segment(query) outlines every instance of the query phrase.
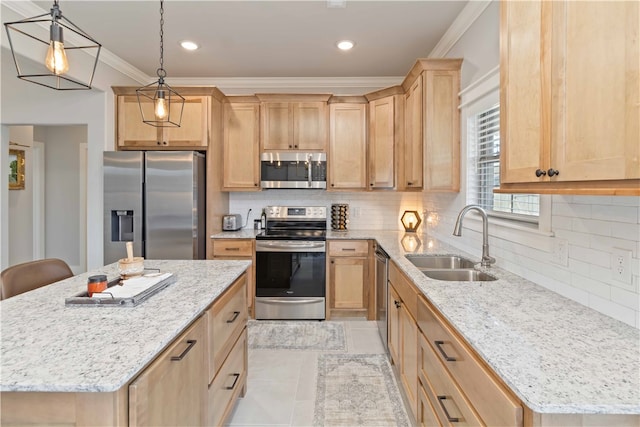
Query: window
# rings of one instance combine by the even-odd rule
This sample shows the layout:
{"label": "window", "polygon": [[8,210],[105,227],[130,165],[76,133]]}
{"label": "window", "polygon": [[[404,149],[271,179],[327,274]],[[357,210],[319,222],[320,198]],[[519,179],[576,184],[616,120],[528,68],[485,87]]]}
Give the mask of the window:
{"label": "window", "polygon": [[528,194],[510,194],[494,193],[492,189],[500,187],[500,112],[499,103],[470,117],[468,125],[468,135],[470,140],[469,149],[470,153],[469,196],[473,201],[481,206],[491,214],[531,222],[537,222],[540,206],[540,199],[538,195]]}

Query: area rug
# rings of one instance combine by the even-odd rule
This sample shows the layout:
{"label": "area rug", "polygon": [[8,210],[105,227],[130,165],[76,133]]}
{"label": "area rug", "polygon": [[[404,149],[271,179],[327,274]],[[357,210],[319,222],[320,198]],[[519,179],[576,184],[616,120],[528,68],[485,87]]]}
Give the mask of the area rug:
{"label": "area rug", "polygon": [[340,322],[298,321],[271,321],[253,320],[248,322],[248,347],[254,349],[280,349],[326,351],[347,351],[347,346],[345,336],[344,324]]}
{"label": "area rug", "polygon": [[341,426],[411,426],[396,382],[386,355],[328,354],[321,354],[318,358],[318,374],[316,404],[314,414],[314,426],[336,427]]}

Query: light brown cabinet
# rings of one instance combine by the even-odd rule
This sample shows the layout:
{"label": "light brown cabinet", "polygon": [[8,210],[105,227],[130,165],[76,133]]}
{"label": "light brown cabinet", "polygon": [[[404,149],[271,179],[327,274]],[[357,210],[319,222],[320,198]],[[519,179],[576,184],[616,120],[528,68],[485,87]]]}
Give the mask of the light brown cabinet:
{"label": "light brown cabinet", "polygon": [[232,238],[230,239],[213,239],[212,243],[213,247],[212,258],[222,260],[248,260],[253,262],[247,270],[246,300],[248,311],[248,315],[253,318],[254,314],[255,284],[255,239],[244,239]]}
{"label": "light brown cabinet", "polygon": [[[376,98],[375,94],[366,95],[369,100],[369,129],[368,150],[369,160],[368,173],[369,189],[392,189],[396,188],[397,157],[404,141],[404,96],[399,93]],[[394,92],[401,91],[402,87],[398,86],[390,89]]]}
{"label": "light brown cabinet", "polygon": [[[116,100],[117,104],[117,119],[116,132],[117,148],[139,150],[150,149],[155,150],[170,149],[174,150],[179,149],[207,150],[208,146],[210,133],[211,101],[210,96],[184,95],[185,99],[180,127],[154,127],[143,122],[138,99],[134,91],[134,95],[118,95]],[[153,102],[143,102],[142,107],[145,111],[145,117],[153,117]]]}
{"label": "light brown cabinet", "polygon": [[208,380],[206,425],[216,426],[222,425],[231,412],[238,396],[244,396],[246,390],[247,372],[247,334],[246,330],[247,318],[247,278],[246,273],[241,275],[206,312],[207,324],[208,352]]}
{"label": "light brown cabinet", "polygon": [[223,190],[230,191],[260,191],[260,176],[259,165],[260,105],[256,97],[231,97],[230,102],[224,103],[223,156]]}
{"label": "light brown cabinet", "polygon": [[202,316],[129,385],[129,426],[150,426],[202,425],[204,420],[206,405],[204,399],[207,385],[205,363],[205,354],[206,350],[205,331],[206,325]]}
{"label": "light brown cabinet", "polygon": [[399,375],[401,384],[413,416],[417,417],[418,407],[418,328],[416,320],[417,296],[415,288],[391,261],[389,269],[388,329],[390,355]]}
{"label": "light brown cabinet", "polygon": [[374,293],[373,295],[370,255],[370,242],[366,240],[336,240],[327,242],[328,246],[328,287],[327,312],[331,317],[348,316],[366,316],[368,320],[374,320],[375,316]]}
{"label": "light brown cabinet", "polygon": [[640,5],[636,2],[597,2],[545,1],[515,2],[502,1],[501,6],[501,192],[518,192],[586,194],[640,194],[640,54],[638,35],[640,28]]}
{"label": "light brown cabinet", "polygon": [[273,95],[259,94],[258,96],[262,101],[261,131],[262,151],[285,151],[290,150],[313,151],[325,151],[327,143],[327,129],[328,115],[327,100],[330,95]]}
{"label": "light brown cabinet", "polygon": [[367,142],[366,99],[363,98],[360,103],[345,102],[333,103],[329,105],[330,112],[329,129],[330,127],[328,158],[328,190],[363,190],[367,188]]}
{"label": "light brown cabinet", "polygon": [[399,179],[398,189],[405,190],[423,190],[423,184],[424,145],[423,138],[423,82],[421,73],[410,86],[406,94],[405,137],[402,153],[401,175]]}

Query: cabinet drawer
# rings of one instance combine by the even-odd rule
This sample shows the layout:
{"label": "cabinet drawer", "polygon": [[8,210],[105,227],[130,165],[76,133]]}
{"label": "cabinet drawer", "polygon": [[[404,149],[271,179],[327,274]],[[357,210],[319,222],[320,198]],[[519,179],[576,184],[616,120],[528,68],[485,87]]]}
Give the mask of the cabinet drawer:
{"label": "cabinet drawer", "polygon": [[417,319],[417,302],[418,296],[414,285],[404,276],[393,262],[391,261],[389,271],[389,281],[395,289],[398,295],[402,300],[407,309],[414,319]]}
{"label": "cabinet drawer", "polygon": [[246,239],[230,239],[222,240],[216,239],[213,243],[213,257],[252,257],[253,253],[253,241]]}
{"label": "cabinet drawer", "polygon": [[436,412],[427,396],[424,386],[420,382],[418,385],[418,407],[417,420],[419,426],[432,427],[434,426],[441,427],[442,425],[439,420]]}
{"label": "cabinet drawer", "polygon": [[207,312],[208,322],[209,354],[209,379],[208,384],[213,379],[226,357],[237,338],[246,325],[248,315],[246,295],[247,275],[244,273],[213,305]]}
{"label": "cabinet drawer", "polygon": [[445,426],[453,422],[457,426],[474,426],[483,425],[482,421],[477,416],[462,392],[451,378],[422,334],[419,334],[419,379],[427,396],[439,419]]}
{"label": "cabinet drawer", "polygon": [[364,240],[346,240],[342,241],[329,241],[329,256],[368,256],[368,241]]}
{"label": "cabinet drawer", "polygon": [[[418,309],[418,324],[435,356],[448,371],[464,392],[476,411],[487,425],[514,426],[522,426],[523,412],[518,400],[511,396],[504,387],[494,380],[492,373],[484,367],[461,340],[457,338],[453,332],[425,301],[419,298]],[[451,360],[446,360],[447,356]]]}
{"label": "cabinet drawer", "polygon": [[208,421],[207,425],[214,426],[220,426],[228,416],[229,413],[233,408],[235,400],[242,391],[246,383],[247,334],[245,328],[232,350],[209,387],[208,392]]}

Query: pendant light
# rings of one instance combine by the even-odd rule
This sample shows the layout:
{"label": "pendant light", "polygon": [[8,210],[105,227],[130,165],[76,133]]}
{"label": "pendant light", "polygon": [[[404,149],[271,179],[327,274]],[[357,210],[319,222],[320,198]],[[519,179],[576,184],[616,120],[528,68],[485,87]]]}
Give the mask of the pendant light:
{"label": "pendant light", "polygon": [[[58,90],[74,90],[91,89],[101,47],[99,43],[63,15],[58,4],[58,0],[54,0],[54,4],[48,13],[25,19],[4,24],[16,69],[18,78],[47,87]],[[39,58],[34,61],[26,57]],[[72,75],[67,74],[71,70]]]}
{"label": "pendant light", "polygon": [[[168,85],[165,82],[166,72],[163,67],[163,27],[164,21],[163,17],[164,13],[163,5],[164,1],[160,0],[160,68],[157,69],[158,80],[155,82],[136,90],[139,105],[142,116],[143,122],[152,126],[159,127],[180,127],[185,99]],[[153,106],[153,111],[150,111],[150,106]]]}

